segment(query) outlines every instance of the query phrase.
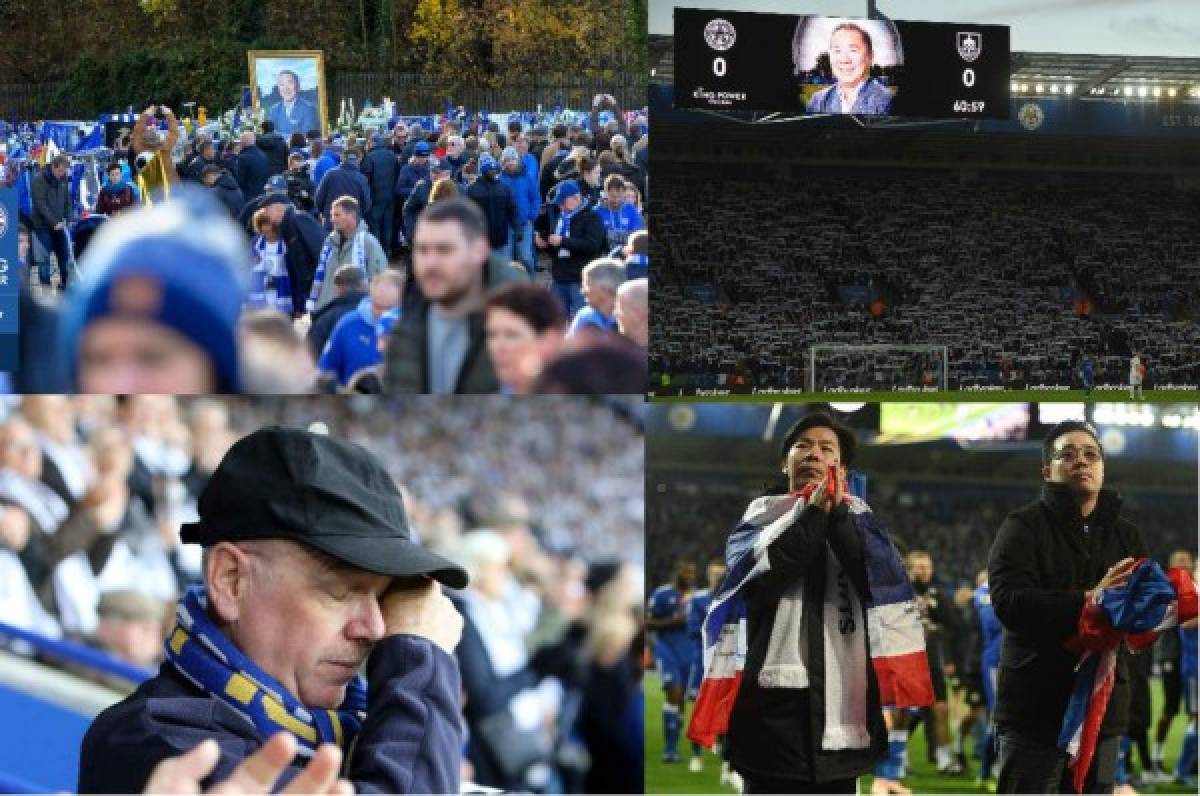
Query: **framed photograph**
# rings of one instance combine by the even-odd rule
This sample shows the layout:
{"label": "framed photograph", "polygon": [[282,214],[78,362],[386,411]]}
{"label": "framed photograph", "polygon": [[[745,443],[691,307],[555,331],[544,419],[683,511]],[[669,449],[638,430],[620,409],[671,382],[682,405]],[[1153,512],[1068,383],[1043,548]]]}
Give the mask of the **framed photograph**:
{"label": "framed photograph", "polygon": [[328,133],[327,94],[324,73],[323,50],[252,50],[248,53],[249,75],[254,107],[263,109],[263,118],[274,123],[275,130],[286,138],[293,132],[307,133],[311,130],[320,130],[323,136]]}

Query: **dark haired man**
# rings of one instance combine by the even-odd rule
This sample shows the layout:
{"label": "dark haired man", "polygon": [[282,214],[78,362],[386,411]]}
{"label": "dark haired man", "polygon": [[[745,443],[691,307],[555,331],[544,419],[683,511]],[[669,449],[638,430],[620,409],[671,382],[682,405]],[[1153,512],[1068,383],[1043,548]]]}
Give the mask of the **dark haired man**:
{"label": "dark haired man", "polygon": [[[995,707],[998,743],[998,793],[1071,793],[1065,755],[1056,745],[1072,687],[1078,656],[1066,649],[1063,643],[1075,635],[1086,601],[1099,599],[1102,589],[1123,586],[1137,559],[1149,554],[1139,529],[1121,514],[1122,498],[1104,485],[1104,451],[1094,427],[1079,421],[1066,421],[1051,428],[1042,445],[1043,492],[1039,500],[1010,514],[999,529],[989,555],[988,577],[995,614],[1004,626]],[[1120,736],[1126,727],[1130,697],[1126,649],[1118,657],[1116,681],[1099,734],[1096,750],[1086,781],[1087,793],[1103,793],[1112,791]]]}
{"label": "dark haired man", "polygon": [[390,393],[420,393],[443,394],[496,392],[500,387],[486,349],[483,310],[487,290],[522,277],[503,257],[491,254],[486,220],[476,203],[458,196],[426,206],[414,228],[412,275],[418,288],[406,299],[401,322],[394,325],[386,356],[386,391]]}

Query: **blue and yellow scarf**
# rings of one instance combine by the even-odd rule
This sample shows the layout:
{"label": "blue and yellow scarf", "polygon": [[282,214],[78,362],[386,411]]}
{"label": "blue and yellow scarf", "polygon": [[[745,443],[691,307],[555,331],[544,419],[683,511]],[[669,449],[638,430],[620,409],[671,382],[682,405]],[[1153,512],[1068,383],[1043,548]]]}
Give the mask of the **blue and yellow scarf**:
{"label": "blue and yellow scarf", "polygon": [[365,720],[367,704],[365,680],[358,674],[348,685],[345,700],[338,710],[309,709],[272,677],[258,667],[219,630],[206,613],[206,598],[203,586],[194,585],[186,593],[177,606],[178,622],[165,644],[167,658],[183,676],[207,693],[223,701],[252,723],[266,739],[283,729],[290,732],[298,739],[298,755],[309,758],[320,743],[331,742],[346,750]]}

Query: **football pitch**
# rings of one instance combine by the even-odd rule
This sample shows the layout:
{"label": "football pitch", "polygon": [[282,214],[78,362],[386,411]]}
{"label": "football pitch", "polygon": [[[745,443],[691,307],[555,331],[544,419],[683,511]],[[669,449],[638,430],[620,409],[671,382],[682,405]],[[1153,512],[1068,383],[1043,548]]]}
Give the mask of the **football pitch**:
{"label": "football pitch", "polygon": [[[685,736],[678,745],[683,761],[667,765],[661,762],[663,743],[661,712],[662,692],[657,676],[648,671],[645,681],[646,694],[645,735],[646,739],[645,762],[645,793],[734,793],[731,787],[719,785],[720,759],[710,751],[704,752],[704,771],[697,773],[688,772],[688,762],[692,752]],[[915,793],[979,793],[973,780],[978,768],[978,759],[968,757],[971,770],[968,774],[955,776],[937,774],[932,764],[926,761],[925,731],[921,726],[911,738],[909,746],[909,776],[902,782]],[[1186,721],[1182,715],[1177,715],[1172,725],[1166,747],[1165,763],[1172,772],[1182,742]],[[1139,793],[1195,793],[1184,786],[1168,784],[1140,788]],[[1157,719],[1162,697],[1158,680],[1151,680],[1153,715]],[[868,776],[859,780],[859,793],[868,793],[871,781]],[[1135,770],[1141,764],[1136,751],[1131,750],[1136,761]]]}
{"label": "football pitch", "polygon": [[[712,390],[700,390],[700,395],[679,395],[667,388],[659,388],[658,395],[650,396],[648,400],[657,402],[788,403],[827,402],[894,402],[905,403],[922,402],[947,403],[1073,402],[1092,402],[1123,403],[1130,402],[1128,390],[1115,389],[1096,389],[1086,396],[1082,390],[931,391],[833,392],[794,392],[785,394],[779,391],[764,391],[751,394],[728,394],[714,395]],[[1145,392],[1145,398],[1137,403],[1195,403],[1196,392],[1184,390],[1156,390]]]}

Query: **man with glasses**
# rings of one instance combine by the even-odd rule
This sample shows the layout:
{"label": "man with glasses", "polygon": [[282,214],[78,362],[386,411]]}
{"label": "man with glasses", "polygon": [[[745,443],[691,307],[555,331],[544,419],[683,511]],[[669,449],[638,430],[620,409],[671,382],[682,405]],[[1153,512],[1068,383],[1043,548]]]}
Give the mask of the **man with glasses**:
{"label": "man with glasses", "polygon": [[[1004,627],[995,704],[999,762],[998,793],[1068,793],[1067,755],[1058,749],[1058,740],[1079,656],[1067,650],[1063,643],[1075,635],[1086,601],[1099,601],[1103,589],[1123,586],[1137,559],[1149,554],[1139,529],[1121,514],[1122,498],[1113,490],[1104,488],[1104,451],[1094,427],[1081,421],[1066,421],[1051,428],[1042,445],[1043,492],[1039,500],[1010,514],[1001,526],[990,552],[988,571],[993,609]],[[1101,728],[1085,788],[1088,793],[1112,793],[1119,739],[1127,724],[1130,695],[1126,648],[1118,656],[1115,686]]]}

